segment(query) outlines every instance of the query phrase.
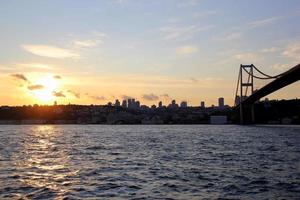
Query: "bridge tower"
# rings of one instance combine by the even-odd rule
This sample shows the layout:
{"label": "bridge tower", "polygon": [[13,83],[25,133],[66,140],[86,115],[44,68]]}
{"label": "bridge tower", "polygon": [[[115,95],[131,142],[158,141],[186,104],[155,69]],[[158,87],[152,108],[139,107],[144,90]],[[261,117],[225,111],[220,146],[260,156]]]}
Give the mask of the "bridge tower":
{"label": "bridge tower", "polygon": [[[247,97],[249,95],[253,95],[254,89],[254,76],[253,72],[254,66],[253,64],[247,65],[242,65],[241,63],[240,67],[236,92],[235,99],[235,105],[236,107],[239,103],[240,113],[240,123],[243,124],[248,122],[253,123],[255,119],[254,118],[254,106],[252,105],[244,105],[243,102]],[[251,116],[251,119],[246,119],[245,120],[246,116]],[[249,89],[250,90],[249,94],[248,93]],[[239,95],[238,97],[238,93],[239,91]]]}

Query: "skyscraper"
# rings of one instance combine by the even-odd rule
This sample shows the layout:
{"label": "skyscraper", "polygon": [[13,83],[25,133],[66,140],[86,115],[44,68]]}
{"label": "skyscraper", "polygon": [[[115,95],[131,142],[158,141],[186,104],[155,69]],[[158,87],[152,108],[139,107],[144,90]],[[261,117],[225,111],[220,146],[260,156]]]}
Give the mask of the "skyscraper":
{"label": "skyscraper", "polygon": [[203,101],[200,102],[200,107],[203,108],[205,108],[205,102]]}
{"label": "skyscraper", "polygon": [[219,108],[224,108],[224,98],[222,97],[221,96],[218,100],[218,104]]}
{"label": "skyscraper", "polygon": [[180,107],[183,108],[187,108],[187,101],[183,101],[180,103]]}
{"label": "skyscraper", "polygon": [[162,101],[159,101],[158,106],[160,109],[162,106]]}
{"label": "skyscraper", "polygon": [[120,102],[117,98],[115,101],[115,106],[118,107],[120,106]]}
{"label": "skyscraper", "polygon": [[122,106],[123,108],[127,108],[127,101],[125,100],[122,101]]}

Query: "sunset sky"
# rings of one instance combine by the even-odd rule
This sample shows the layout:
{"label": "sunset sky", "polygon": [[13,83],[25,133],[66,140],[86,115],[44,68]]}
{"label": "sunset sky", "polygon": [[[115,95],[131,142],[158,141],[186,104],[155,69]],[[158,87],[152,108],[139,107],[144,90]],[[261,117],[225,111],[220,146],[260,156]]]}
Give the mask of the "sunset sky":
{"label": "sunset sky", "polygon": [[[23,1],[9,0],[0,2],[0,105],[53,104],[54,100],[61,104],[105,104],[110,101],[132,97],[147,105],[156,104],[161,99],[165,105],[175,98],[178,102],[185,100],[191,105],[198,105],[204,100],[206,105],[217,104],[217,97],[224,97],[226,104],[232,105],[236,87],[239,65],[252,63],[267,74],[276,75],[300,63],[300,1],[294,0],[178,0],[86,0],[79,1],[69,0],[29,0]],[[285,98],[289,99],[300,97],[300,83],[298,82],[271,95],[270,98],[279,99]],[[258,88],[267,82],[258,81],[254,88]]]}

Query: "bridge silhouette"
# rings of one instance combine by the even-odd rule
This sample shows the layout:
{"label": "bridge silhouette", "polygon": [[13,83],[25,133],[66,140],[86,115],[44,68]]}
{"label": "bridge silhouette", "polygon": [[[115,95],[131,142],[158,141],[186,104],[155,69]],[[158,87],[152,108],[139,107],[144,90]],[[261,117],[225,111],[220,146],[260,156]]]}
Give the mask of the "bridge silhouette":
{"label": "bridge silhouette", "polygon": [[[254,103],[263,97],[291,84],[300,80],[300,64],[297,65],[285,72],[275,76],[271,76],[266,74],[261,71],[255,66],[252,64],[250,65],[240,65],[240,69],[239,73],[235,97],[235,108],[239,109],[239,118],[241,124],[250,124],[255,122]],[[254,79],[263,79],[265,80],[270,79],[274,79],[273,81],[267,84],[258,90],[254,90]],[[249,87],[250,89],[250,95],[248,96]],[[244,78],[246,74],[246,82]],[[257,76],[254,72],[258,73]]]}

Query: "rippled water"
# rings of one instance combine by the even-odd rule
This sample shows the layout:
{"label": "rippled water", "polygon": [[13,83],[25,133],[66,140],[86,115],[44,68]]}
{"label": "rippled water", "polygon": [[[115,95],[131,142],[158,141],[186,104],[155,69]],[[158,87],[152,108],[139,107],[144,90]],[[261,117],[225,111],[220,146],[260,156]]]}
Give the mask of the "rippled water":
{"label": "rippled water", "polygon": [[0,199],[144,199],[216,199],[220,198],[235,199],[299,199],[300,195],[300,127],[294,126],[210,126],[206,125],[180,126],[85,126],[70,125],[59,126],[0,126]]}

